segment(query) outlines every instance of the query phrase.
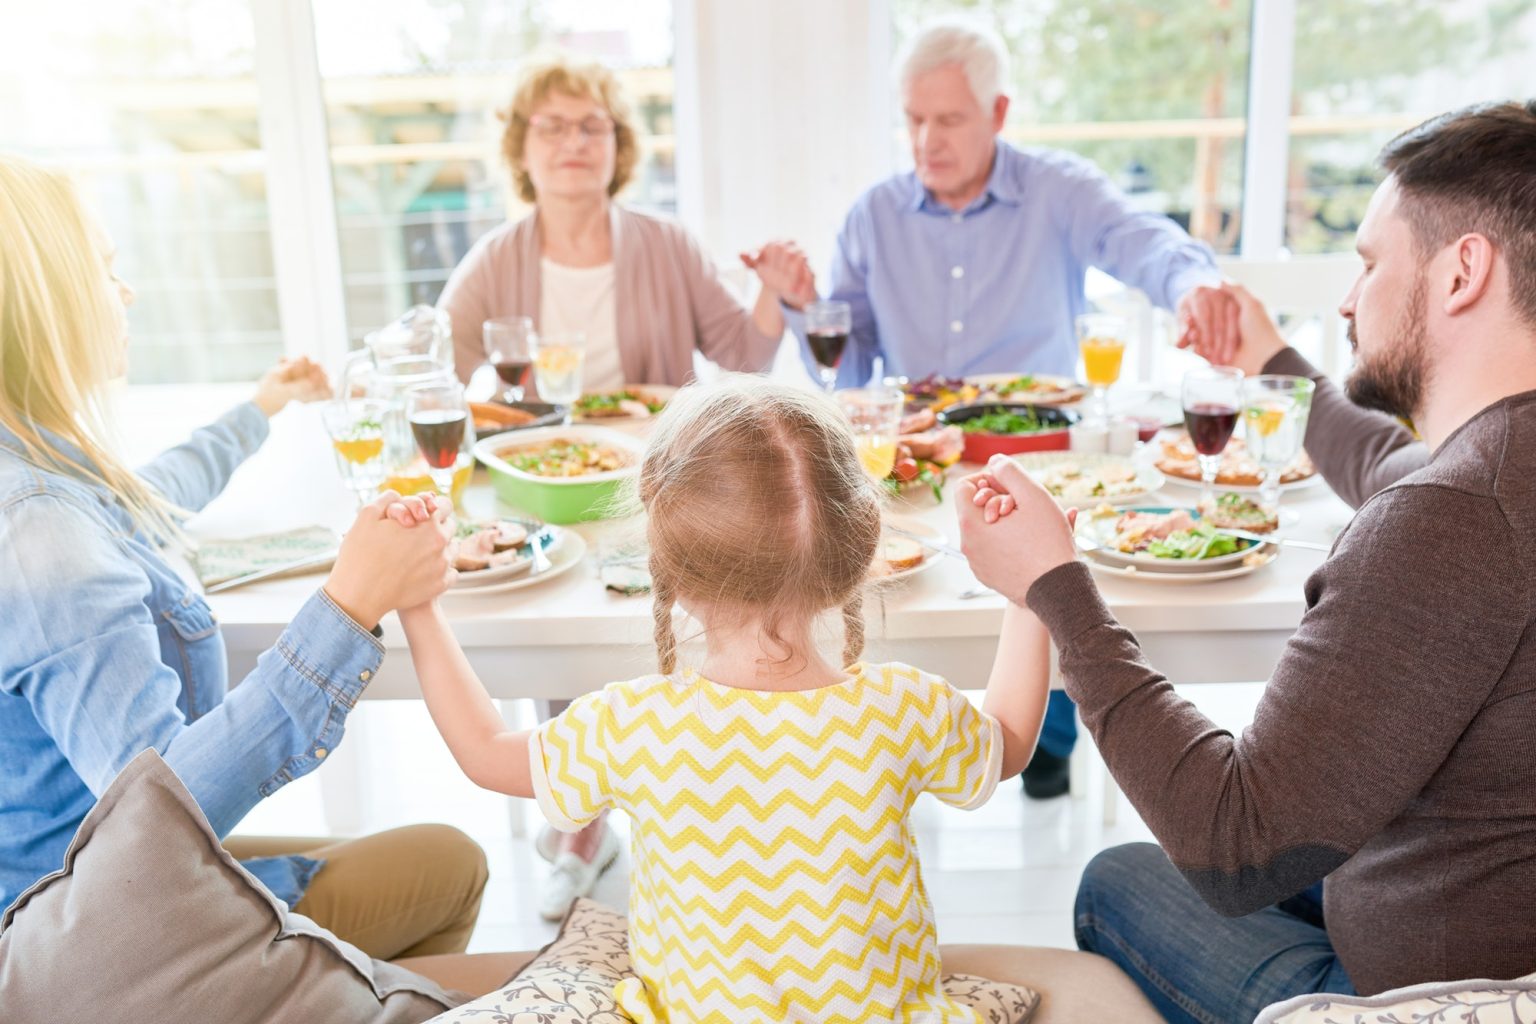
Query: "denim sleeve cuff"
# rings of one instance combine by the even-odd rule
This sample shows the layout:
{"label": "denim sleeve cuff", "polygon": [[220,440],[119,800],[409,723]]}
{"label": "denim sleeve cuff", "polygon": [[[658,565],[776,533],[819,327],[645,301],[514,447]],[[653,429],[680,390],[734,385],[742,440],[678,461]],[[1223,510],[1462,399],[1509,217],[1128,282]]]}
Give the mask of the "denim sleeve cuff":
{"label": "denim sleeve cuff", "polygon": [[351,709],[382,663],[385,648],[379,638],[359,625],[336,605],[323,590],[318,590],[301,609],[279,639],[276,650],[294,670],[328,694],[332,699]]}
{"label": "denim sleeve cuff", "polygon": [[1065,650],[1078,636],[1101,625],[1113,625],[1117,622],[1098,592],[1088,567],[1081,562],[1075,561],[1055,567],[1034,582],[1026,595],[1026,604],[1042,621],[1059,649]]}

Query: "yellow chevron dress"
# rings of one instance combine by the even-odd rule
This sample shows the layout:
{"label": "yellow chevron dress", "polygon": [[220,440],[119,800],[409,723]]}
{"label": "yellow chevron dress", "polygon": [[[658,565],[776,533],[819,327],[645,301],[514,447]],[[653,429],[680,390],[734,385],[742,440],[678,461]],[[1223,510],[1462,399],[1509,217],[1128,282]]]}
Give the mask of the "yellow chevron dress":
{"label": "yellow chevron dress", "polygon": [[1001,775],[1001,727],[943,680],[900,664],[853,666],[849,680],[821,689],[781,693],[728,688],[687,672],[617,683],[582,698],[540,729],[529,749],[535,793],[546,818],[559,829],[577,830],[610,806],[632,818],[631,954],[637,977],[618,986],[619,1007],[638,1022],[745,1024],[749,1022],[971,1022],[978,1018],[943,994],[932,909],[921,879],[909,812],[923,791],[964,809],[986,802]]}

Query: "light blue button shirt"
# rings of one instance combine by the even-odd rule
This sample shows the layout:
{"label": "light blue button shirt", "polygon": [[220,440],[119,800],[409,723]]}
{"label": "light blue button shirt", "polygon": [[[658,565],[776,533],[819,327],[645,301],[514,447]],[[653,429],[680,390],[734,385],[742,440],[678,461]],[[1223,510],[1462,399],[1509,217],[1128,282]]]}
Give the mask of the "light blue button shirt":
{"label": "light blue button shirt", "polygon": [[[147,746],[157,749],[186,784],[219,836],[225,835],[262,797],[315,768],[340,741],[346,716],[382,660],[383,646],[322,594],[314,595],[239,687],[229,688],[225,646],[210,608],[140,533],[108,492],[70,475],[42,470],[23,459],[16,436],[0,427],[0,688],[0,907],[8,904],[38,878],[61,867],[66,847],[79,824],[117,772]],[[198,510],[221,491],[232,472],[267,437],[267,418],[246,403],[143,468],[141,475],[183,508]],[[280,898],[295,905],[321,862],[285,856],[246,864]]]}
{"label": "light blue button shirt", "polygon": [[[1072,375],[1077,359],[1074,318],[1089,308],[1084,292],[1084,272],[1093,266],[1147,293],[1155,303],[1171,309],[1191,286],[1221,280],[1211,252],[1163,215],[1137,210],[1094,164],[1073,154],[1052,150],[1019,150],[1000,140],[985,192],[960,212],[934,201],[913,173],[899,174],[871,188],[852,206],[836,243],[827,297],[851,303],[853,331],[837,377],[839,387],[866,384],[876,355],[884,356],[886,373],[916,378],[936,373],[951,377],[990,372],[1031,372]],[[786,318],[801,340],[802,357],[814,378],[817,367],[804,340],[804,317],[790,311]]]}

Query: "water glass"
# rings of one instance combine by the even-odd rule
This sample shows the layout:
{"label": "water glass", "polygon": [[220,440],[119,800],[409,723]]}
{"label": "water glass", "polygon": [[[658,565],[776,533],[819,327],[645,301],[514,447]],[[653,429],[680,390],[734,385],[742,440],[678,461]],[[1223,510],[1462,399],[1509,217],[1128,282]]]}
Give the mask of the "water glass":
{"label": "water glass", "polygon": [[384,477],[385,465],[384,452],[385,448],[384,427],[387,409],[384,402],[367,399],[338,399],[327,403],[322,410],[322,419],[328,435],[339,472],[344,482],[357,496],[360,505],[370,501]]}
{"label": "water glass", "polygon": [[571,406],[581,397],[582,393],[586,338],[583,332],[565,332],[538,336],[531,344],[536,385],[540,398],[547,402]]}
{"label": "water glass", "polygon": [[1315,384],[1309,378],[1287,375],[1260,375],[1244,381],[1243,419],[1248,450],[1264,472],[1260,493],[1260,504],[1269,511],[1278,510],[1280,498],[1280,478],[1283,471],[1301,452]]}
{"label": "water glass", "polygon": [[876,481],[884,480],[891,472],[895,463],[900,423],[905,400],[902,390],[879,387],[844,389],[836,393],[836,398],[849,422],[861,462],[866,472]]}

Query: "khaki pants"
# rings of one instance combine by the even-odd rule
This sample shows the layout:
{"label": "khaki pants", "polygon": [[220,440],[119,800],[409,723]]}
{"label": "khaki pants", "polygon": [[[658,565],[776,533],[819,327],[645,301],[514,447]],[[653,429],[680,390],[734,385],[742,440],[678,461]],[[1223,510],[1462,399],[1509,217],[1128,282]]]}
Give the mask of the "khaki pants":
{"label": "khaki pants", "polygon": [[460,953],[466,948],[477,919],[488,872],[485,855],[473,839],[446,825],[425,824],[408,826],[350,840],[280,837],[231,837],[223,844],[236,859],[297,854],[325,860],[295,910],[377,959]]}

